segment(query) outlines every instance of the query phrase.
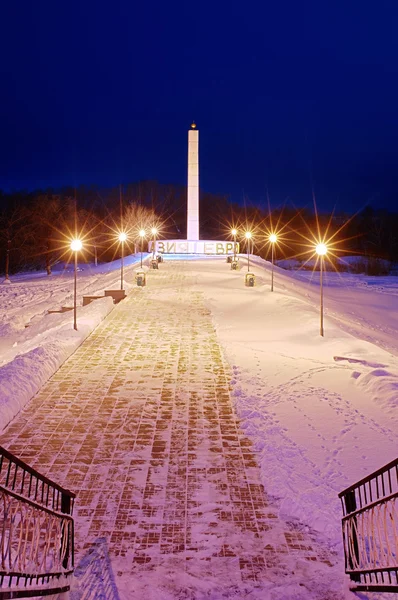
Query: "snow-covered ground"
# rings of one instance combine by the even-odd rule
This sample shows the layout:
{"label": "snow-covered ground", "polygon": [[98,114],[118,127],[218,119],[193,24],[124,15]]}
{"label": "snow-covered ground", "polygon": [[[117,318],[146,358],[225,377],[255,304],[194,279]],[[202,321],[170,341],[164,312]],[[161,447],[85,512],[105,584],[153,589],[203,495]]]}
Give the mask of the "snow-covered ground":
{"label": "snow-covered ground", "polygon": [[[97,266],[86,264],[79,265],[77,279],[78,331],[73,330],[73,311],[62,313],[48,314],[48,310],[57,310],[64,306],[73,306],[74,267],[70,265],[65,270],[60,264],[50,277],[45,272],[25,273],[11,277],[11,283],[0,285],[0,430],[4,427],[93,330],[98,324],[114,307],[112,298],[104,298],[83,308],[81,304],[83,295],[103,295],[105,289],[120,289],[120,259],[109,263]],[[124,287],[128,293],[134,283],[134,272],[140,265],[140,257],[132,255],[124,258]]]}
{"label": "snow-covered ground", "polygon": [[296,273],[275,268],[274,293],[270,292],[270,264],[253,256],[249,270],[256,274],[256,288],[245,288],[242,283],[247,263],[242,257],[242,270],[238,275],[227,268],[221,277],[217,262],[198,278],[198,286],[207,296],[228,361],[232,368],[231,379],[236,408],[246,434],[253,440],[260,457],[265,490],[281,500],[281,514],[286,518],[298,518],[326,534],[333,543],[341,544],[341,533],[338,524],[341,509],[337,497],[338,492],[397,457],[398,451],[398,295],[398,279],[391,276],[380,281],[381,290],[363,286],[365,277],[351,275],[341,278],[328,273],[324,293],[326,311],[324,339],[319,334],[319,274]]}
{"label": "snow-covered ground", "polygon": [[[381,347],[398,356],[398,277],[394,276],[379,277],[327,271],[324,275],[324,294],[325,314],[331,319],[335,319],[344,330]],[[293,294],[309,302],[314,308],[318,309],[320,303],[319,290],[319,271],[288,271],[275,267],[275,279],[278,290]],[[251,263],[269,269],[269,263],[259,258],[254,258]]]}
{"label": "snow-covered ground", "polygon": [[[202,292],[209,307],[231,371],[231,392],[242,427],[258,453],[262,479],[266,492],[274,497],[284,520],[300,519],[303,524],[321,532],[341,554],[341,508],[337,496],[338,492],[396,457],[398,448],[398,279],[394,277],[376,278],[346,274],[327,273],[325,279],[325,337],[319,336],[319,273],[286,271],[275,267],[275,292],[270,291],[271,264],[257,257],[251,257],[250,270],[256,274],[256,287],[245,287],[246,258],[241,256],[241,271],[232,271],[224,258],[191,259],[190,267],[198,291]],[[2,309],[0,359],[0,425],[5,426],[11,416],[33,392],[32,379],[43,382],[113,306],[106,298],[79,310],[79,333],[72,330],[70,314],[46,315],[48,309],[70,303],[72,291],[72,273],[47,278],[22,276],[9,285],[0,287],[0,300]],[[118,286],[120,262],[116,261],[112,265],[79,272],[78,296]],[[131,257],[126,271],[127,289],[134,284],[134,266],[136,259]],[[13,377],[18,377],[18,385],[9,386]],[[172,260],[187,260],[177,256]]]}

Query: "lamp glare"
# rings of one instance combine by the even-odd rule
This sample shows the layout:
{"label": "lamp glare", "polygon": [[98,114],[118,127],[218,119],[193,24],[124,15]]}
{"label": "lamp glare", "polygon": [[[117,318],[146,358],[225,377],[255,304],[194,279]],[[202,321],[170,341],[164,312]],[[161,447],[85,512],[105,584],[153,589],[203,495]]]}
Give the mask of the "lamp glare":
{"label": "lamp glare", "polygon": [[327,254],[327,246],[323,243],[319,243],[316,247],[316,252],[319,256],[323,256]]}
{"label": "lamp glare", "polygon": [[119,241],[121,242],[125,242],[127,239],[127,234],[125,232],[121,232],[119,235]]}
{"label": "lamp glare", "polygon": [[275,233],[271,233],[269,237],[269,241],[272,243],[276,243],[277,239],[277,235]]}
{"label": "lamp glare", "polygon": [[73,239],[75,240],[72,240],[70,247],[72,251],[76,252],[81,250],[82,248],[82,244],[81,240],[77,239]]}

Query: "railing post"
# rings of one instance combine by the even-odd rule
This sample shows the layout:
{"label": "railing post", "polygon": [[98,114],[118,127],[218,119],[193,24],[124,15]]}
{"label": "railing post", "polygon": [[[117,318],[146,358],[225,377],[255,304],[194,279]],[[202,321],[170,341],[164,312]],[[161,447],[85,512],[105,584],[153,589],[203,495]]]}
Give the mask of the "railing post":
{"label": "railing post", "polygon": [[[67,535],[65,555],[63,562],[63,566],[66,570],[68,568],[70,549],[70,538],[69,525],[69,521],[65,520],[66,530],[65,532],[65,527],[63,530],[61,544],[61,548],[62,550],[64,536]],[[62,491],[61,498],[61,512],[70,515],[71,513],[71,497],[63,492]]]}
{"label": "railing post", "polygon": [[[350,540],[347,540],[348,544],[347,548],[348,550],[348,561],[350,569],[355,569],[355,566],[351,552],[352,546],[357,565],[359,562],[359,550],[357,533],[356,526],[357,521],[356,517],[352,517],[355,526],[350,526],[352,545],[350,544]],[[344,497],[346,512],[347,515],[354,512],[357,508],[355,493],[355,489],[346,493]],[[356,573],[350,573],[350,579],[356,582],[360,582],[360,574]]]}

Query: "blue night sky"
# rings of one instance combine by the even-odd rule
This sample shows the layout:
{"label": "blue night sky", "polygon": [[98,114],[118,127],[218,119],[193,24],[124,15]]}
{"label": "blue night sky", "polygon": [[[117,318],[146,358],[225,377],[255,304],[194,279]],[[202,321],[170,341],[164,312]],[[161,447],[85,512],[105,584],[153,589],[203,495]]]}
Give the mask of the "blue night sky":
{"label": "blue night sky", "polygon": [[194,118],[200,130],[201,187],[208,192],[228,194],[232,201],[242,202],[243,197],[256,206],[265,202],[267,187],[272,206],[288,199],[296,205],[310,204],[313,184],[318,204],[322,209],[356,210],[370,202],[375,207],[398,209],[398,38],[397,34],[398,6],[396,1],[328,1],[198,2],[72,1],[16,1],[3,3],[0,13],[1,90],[0,95],[0,188],[5,190],[83,184],[113,185],[146,179],[179,184],[186,184],[187,129]]}

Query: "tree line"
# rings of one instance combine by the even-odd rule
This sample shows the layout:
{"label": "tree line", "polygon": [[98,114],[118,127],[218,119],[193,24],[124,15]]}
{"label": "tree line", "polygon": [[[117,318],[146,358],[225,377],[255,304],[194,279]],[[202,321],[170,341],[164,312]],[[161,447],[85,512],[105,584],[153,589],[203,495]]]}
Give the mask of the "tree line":
{"label": "tree line", "polygon": [[[96,186],[65,187],[58,190],[39,190],[32,192],[0,192],[0,273],[14,273],[21,270],[45,268],[50,275],[53,264],[61,260],[68,260],[70,240],[76,236],[83,237],[85,249],[82,259],[89,261],[108,261],[118,256],[117,232],[124,230],[129,233],[126,251],[133,252],[137,249],[139,229],[159,228],[159,237],[174,239],[186,239],[187,186],[162,184],[155,181],[142,181],[122,186],[103,188]],[[245,230],[252,229],[255,253],[267,259],[270,249],[267,237],[271,231],[281,232],[278,254],[286,258],[298,256],[305,260],[306,252],[311,253],[311,246],[319,231],[322,236],[325,231],[337,253],[362,255],[374,260],[398,261],[398,214],[369,207],[355,215],[340,213],[332,215],[320,214],[316,215],[312,207],[299,209],[291,206],[273,208],[231,203],[227,196],[200,192],[200,239],[231,239],[230,228],[237,227],[241,233]]]}

